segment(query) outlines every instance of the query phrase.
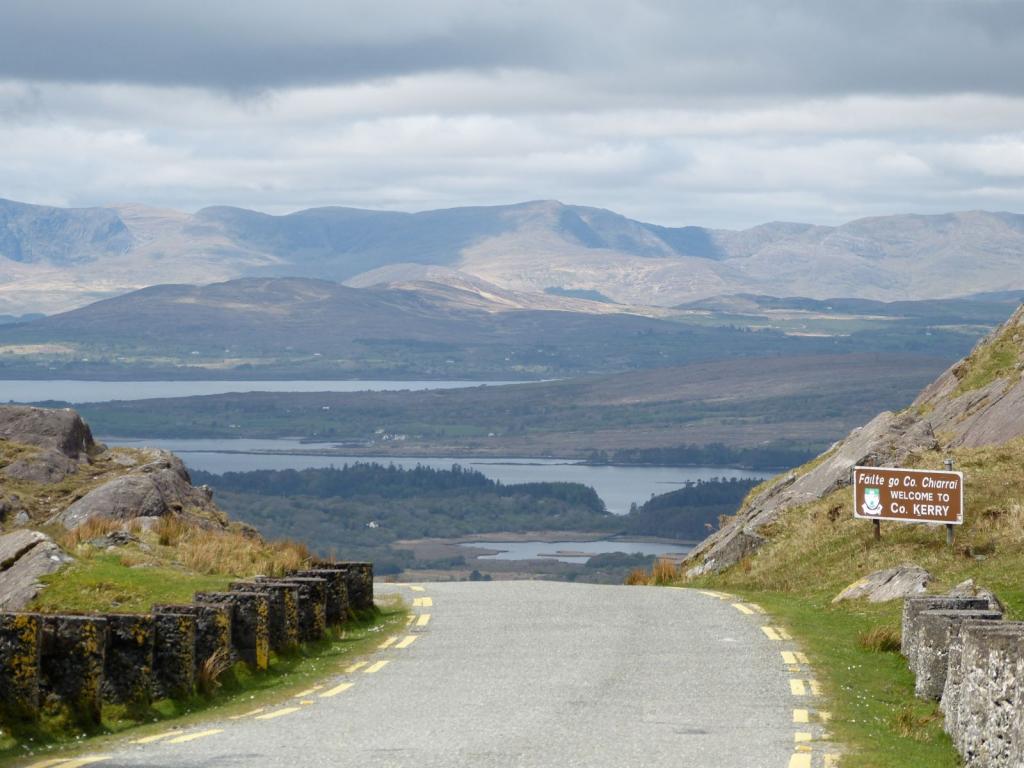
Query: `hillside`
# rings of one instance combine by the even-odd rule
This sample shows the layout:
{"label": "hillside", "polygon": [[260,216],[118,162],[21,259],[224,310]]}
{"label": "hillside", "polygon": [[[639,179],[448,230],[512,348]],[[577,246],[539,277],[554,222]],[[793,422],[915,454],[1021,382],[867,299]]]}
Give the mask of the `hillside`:
{"label": "hillside", "polygon": [[670,306],[706,297],[742,293],[821,298],[840,296],[889,300],[934,298],[1024,287],[1020,255],[1024,241],[1024,216],[1007,213],[969,212],[930,216],[906,215],[864,219],[833,227],[794,223],[769,223],[736,232],[693,226],[667,227],[636,221],[607,210],[548,201],[408,213],[329,207],[276,216],[218,205],[191,214],[136,205],[104,208],[64,209],[0,200],[0,314],[54,313],[150,285],[175,282],[206,283],[241,277],[296,276],[367,284],[410,281],[426,267],[440,267],[514,291],[543,294],[548,289],[593,292],[624,304]]}
{"label": "hillside", "polygon": [[189,600],[193,589],[221,587],[234,577],[273,572],[300,565],[309,556],[306,549],[285,543],[267,543],[250,527],[229,520],[212,499],[210,488],[193,486],[182,461],[168,451],[108,448],[94,440],[90,429],[74,411],[0,405],[0,610],[99,610],[146,611],[152,603]]}

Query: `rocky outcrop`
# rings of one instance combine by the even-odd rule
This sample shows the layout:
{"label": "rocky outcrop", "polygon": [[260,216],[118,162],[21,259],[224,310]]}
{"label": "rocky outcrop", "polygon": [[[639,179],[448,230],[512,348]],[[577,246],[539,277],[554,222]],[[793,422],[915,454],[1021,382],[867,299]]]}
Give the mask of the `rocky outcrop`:
{"label": "rocky outcrop", "polygon": [[737,515],[693,550],[688,559],[694,565],[688,572],[689,576],[722,571],[762,546],[766,540],[757,530],[774,521],[787,508],[817,500],[850,483],[851,468],[857,465],[882,466],[899,464],[912,454],[933,449],[938,446],[929,424],[910,415],[883,412],[867,425],[854,431],[845,439],[836,445],[809,469],[801,473],[791,473],[776,479],[746,502]]}
{"label": "rocky outcrop", "polygon": [[913,564],[903,564],[896,567],[875,572],[851,584],[832,600],[833,604],[848,600],[865,598],[870,602],[884,602],[924,593],[931,578],[930,574],[922,568]]}
{"label": "rocky outcrop", "polygon": [[3,475],[9,479],[38,484],[51,484],[59,482],[78,471],[78,462],[66,456],[55,449],[45,448],[33,455],[17,459],[3,469]]}
{"label": "rocky outcrop", "polygon": [[980,342],[968,357],[953,366],[923,392],[911,407],[898,414],[885,412],[852,433],[806,467],[779,477],[746,501],[737,514],[690,552],[688,576],[724,571],[768,542],[761,529],[778,519],[784,510],[816,501],[849,484],[852,466],[897,466],[908,463],[915,454],[948,447],[975,447],[1000,444],[1024,434],[1024,309],[1020,307],[1006,323]]}
{"label": "rocky outcrop", "polygon": [[49,522],[60,524],[69,529],[75,528],[91,518],[102,516],[119,520],[129,520],[142,517],[157,518],[172,514],[181,515],[196,523],[206,525],[227,526],[226,518],[213,502],[210,489],[194,487],[182,460],[170,452],[152,450],[146,452],[146,461],[126,474],[102,484],[51,518]]}
{"label": "rocky outcrop", "polygon": [[88,426],[75,411],[68,409],[51,409],[13,405],[0,406],[0,438],[12,442],[54,450],[66,457],[77,460],[84,458],[97,447]]}
{"label": "rocky outcrop", "polygon": [[0,611],[19,611],[33,600],[42,588],[41,577],[54,573],[72,560],[45,534],[35,531],[22,529],[0,536]]}

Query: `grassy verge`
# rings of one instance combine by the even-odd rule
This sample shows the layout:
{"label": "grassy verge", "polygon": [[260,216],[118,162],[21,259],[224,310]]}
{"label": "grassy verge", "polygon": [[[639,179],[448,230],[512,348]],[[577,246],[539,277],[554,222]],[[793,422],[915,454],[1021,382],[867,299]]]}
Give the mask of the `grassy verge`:
{"label": "grassy verge", "polygon": [[914,679],[898,649],[877,639],[899,639],[900,603],[831,606],[831,594],[795,595],[780,593],[732,590],[762,606],[796,638],[808,656],[827,702],[822,708],[833,713],[829,729],[835,742],[846,752],[841,761],[841,768],[954,768],[962,764],[948,736],[942,731],[942,720],[935,703],[914,699]]}
{"label": "grassy verge", "polygon": [[221,679],[222,687],[210,697],[196,696],[184,701],[162,700],[154,703],[150,710],[130,716],[123,707],[110,705],[104,706],[102,726],[94,733],[87,734],[67,729],[61,722],[45,721],[34,730],[13,736],[5,730],[0,735],[0,764],[12,765],[35,761],[58,754],[64,758],[81,749],[99,750],[131,729],[134,739],[174,727],[185,727],[213,717],[221,718],[274,704],[292,696],[312,683],[338,673],[358,657],[370,653],[377,646],[383,633],[404,626],[408,613],[407,606],[397,598],[381,604],[379,611],[358,618],[341,629],[333,629],[325,640],[307,645],[295,655],[272,656],[270,669],[262,673],[252,673],[240,663]]}

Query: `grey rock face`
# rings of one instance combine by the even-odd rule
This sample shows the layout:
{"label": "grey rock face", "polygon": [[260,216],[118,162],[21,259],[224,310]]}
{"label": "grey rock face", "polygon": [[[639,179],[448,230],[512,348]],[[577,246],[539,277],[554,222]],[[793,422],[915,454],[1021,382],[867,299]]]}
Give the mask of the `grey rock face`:
{"label": "grey rock face", "polygon": [[687,560],[695,565],[687,572],[690,576],[723,571],[763,545],[766,540],[756,532],[761,527],[775,521],[785,508],[818,500],[836,490],[849,485],[851,469],[855,465],[878,466],[898,465],[912,453],[937,448],[935,437],[929,425],[909,415],[884,412],[833,447],[818,464],[802,474],[791,474],[776,480],[747,503],[732,520],[694,549]]}
{"label": "grey rock face", "polygon": [[51,484],[56,483],[77,472],[79,462],[66,456],[62,453],[54,449],[47,448],[41,450],[37,455],[16,460],[3,469],[3,475],[13,480],[42,484]]}
{"label": "grey rock face", "polygon": [[0,438],[13,442],[55,450],[72,459],[84,458],[96,446],[89,428],[77,413],[70,409],[51,409],[12,405],[2,405],[0,409]]}
{"label": "grey rock face", "polygon": [[40,577],[54,573],[73,560],[48,537],[40,532],[22,529],[0,536],[0,610],[11,611],[21,610],[32,601],[43,587]]}
{"label": "grey rock face", "polygon": [[833,603],[856,599],[865,598],[870,602],[884,602],[924,593],[931,578],[930,574],[922,568],[913,564],[903,564],[894,568],[878,571],[851,584],[833,599]]}
{"label": "grey rock face", "polygon": [[152,451],[148,462],[129,474],[114,479],[94,489],[63,511],[51,518],[50,522],[61,524],[71,530],[93,517],[103,516],[126,521],[139,517],[161,517],[168,514],[183,514],[197,521],[225,523],[223,515],[213,503],[209,494],[192,485],[187,470],[179,458],[166,451]]}
{"label": "grey rock face", "polygon": [[976,585],[973,579],[968,579],[954,587],[948,594],[949,596],[972,597],[979,597],[987,600],[990,609],[1001,612],[1005,611],[1003,604],[992,591]]}

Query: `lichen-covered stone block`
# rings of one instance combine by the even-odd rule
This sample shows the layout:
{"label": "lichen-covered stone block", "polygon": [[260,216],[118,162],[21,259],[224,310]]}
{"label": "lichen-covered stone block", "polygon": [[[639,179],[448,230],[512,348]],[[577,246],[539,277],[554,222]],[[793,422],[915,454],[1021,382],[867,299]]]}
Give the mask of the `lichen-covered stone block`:
{"label": "lichen-covered stone block", "polygon": [[316,577],[308,577],[290,576],[278,580],[299,586],[299,637],[304,642],[322,640],[326,630],[326,607],[327,583],[325,579]]}
{"label": "lichen-covered stone block", "polygon": [[333,568],[325,566],[297,572],[294,576],[322,578],[326,580],[326,599],[325,614],[327,626],[337,626],[348,620],[349,612],[349,598],[347,580],[347,571],[342,568]]}
{"label": "lichen-covered stone block", "polygon": [[192,603],[190,604],[166,604],[154,606],[154,612],[183,614],[193,616],[196,622],[194,659],[197,678],[203,667],[212,656],[219,651],[231,661],[237,660],[233,647],[231,634],[232,614],[231,606],[224,604]]}
{"label": "lichen-covered stone block", "polygon": [[294,650],[300,642],[299,617],[299,585],[291,583],[276,581],[254,580],[252,581],[234,582],[229,586],[232,591],[260,592],[267,595],[269,610],[269,622],[270,648],[277,652]]}
{"label": "lichen-covered stone block", "polygon": [[154,694],[156,698],[170,698],[175,699],[186,698],[192,695],[195,689],[195,669],[196,619],[194,615],[176,612],[165,612],[154,608]]}
{"label": "lichen-covered stone block", "polygon": [[267,595],[261,592],[203,592],[195,594],[194,601],[201,603],[230,604],[232,617],[231,630],[232,644],[239,658],[255,670],[266,670],[269,666],[270,642],[269,625],[269,601]]}
{"label": "lichen-covered stone block", "polygon": [[984,631],[974,628],[965,635],[962,652],[963,679],[956,715],[957,730],[952,737],[967,766],[1010,768],[1019,768],[1020,763],[1014,761],[1014,755],[1020,751],[1018,710],[1024,705],[1024,686],[1019,676],[1021,659],[1024,655],[1024,624],[1015,623],[993,623],[993,629]]}
{"label": "lichen-covered stone block", "polygon": [[41,689],[47,709],[62,710],[79,725],[89,727],[98,725],[101,719],[102,691],[106,644],[106,621],[103,617],[87,616],[44,615],[42,629],[41,666]]}
{"label": "lichen-covered stone block", "polygon": [[103,696],[107,701],[137,707],[146,707],[151,700],[153,683],[154,625],[152,616],[139,614],[109,614],[105,616],[107,629],[103,690]]}
{"label": "lichen-covered stone block", "polygon": [[950,648],[958,634],[964,620],[977,620],[998,621],[1003,617],[999,611],[979,610],[930,610],[918,613],[914,625],[916,636],[913,641],[915,652],[915,695],[919,698],[938,701],[942,696],[946,681]]}
{"label": "lichen-covered stone block", "polygon": [[28,613],[0,613],[0,723],[27,723],[35,721],[39,717],[42,619],[41,615]]}
{"label": "lichen-covered stone block", "polygon": [[348,590],[349,604],[354,611],[362,611],[371,610],[374,606],[373,579],[373,564],[368,562],[359,562],[349,561],[331,562],[323,561],[316,564],[317,568],[341,569],[346,572],[346,583]]}
{"label": "lichen-covered stone block", "polygon": [[921,612],[931,610],[985,610],[989,608],[988,602],[984,598],[949,596],[926,595],[907,597],[903,603],[902,621],[901,652],[907,660],[909,667],[913,672],[916,662],[915,656],[916,628],[917,617]]}

